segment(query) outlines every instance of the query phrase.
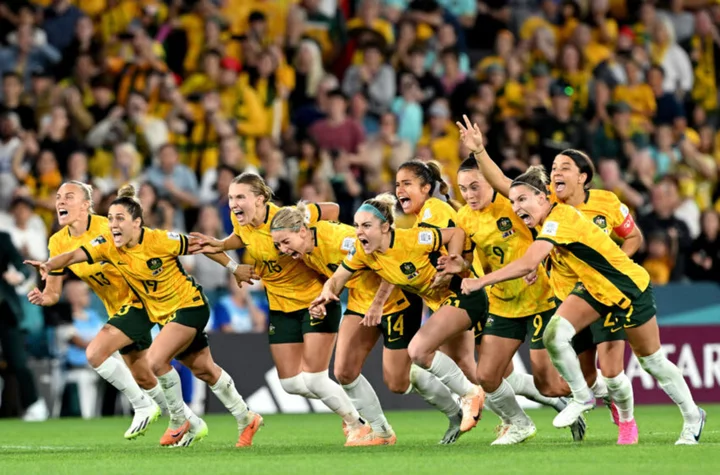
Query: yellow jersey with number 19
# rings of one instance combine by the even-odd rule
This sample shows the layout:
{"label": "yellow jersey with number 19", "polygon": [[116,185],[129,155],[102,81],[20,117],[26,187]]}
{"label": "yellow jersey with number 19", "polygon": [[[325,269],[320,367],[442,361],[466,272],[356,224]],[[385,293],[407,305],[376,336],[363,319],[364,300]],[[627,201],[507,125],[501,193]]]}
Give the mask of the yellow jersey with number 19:
{"label": "yellow jersey with number 19", "polygon": [[431,261],[431,254],[439,251],[442,247],[442,236],[438,229],[411,228],[391,230],[390,245],[386,252],[374,252],[369,255],[365,253],[360,243],[356,240],[354,249],[348,253],[342,263],[343,267],[352,272],[364,270],[372,270],[389,283],[420,296],[431,310],[435,311],[448,299],[456,295],[453,291],[447,288],[431,288],[436,273],[436,269]]}
{"label": "yellow jersey with number 19", "polygon": [[[491,203],[484,209],[475,211],[466,205],[458,211],[458,226],[464,230],[470,241],[470,247],[466,247],[466,252],[477,251],[480,260],[490,272],[495,271],[522,256],[533,242],[531,231],[527,227],[517,216],[507,198],[495,192]],[[536,282],[528,286],[522,278],[495,284],[488,291],[490,313],[507,318],[517,318],[531,316],[547,311],[555,307],[554,296],[547,273],[541,266],[538,270]]]}
{"label": "yellow jersey with number 19", "polygon": [[[141,305],[131,291],[127,283],[116,268],[104,261],[98,261],[93,263],[85,262],[71,265],[66,269],[57,269],[49,274],[56,276],[63,276],[68,269],[91,288],[101,300],[105,307],[109,317],[115,315],[123,305],[130,304]],[[50,258],[55,257],[61,254],[74,251],[109,230],[108,218],[98,215],[89,215],[86,232],[76,237],[71,236],[68,225],[64,227],[50,237],[48,246]]]}
{"label": "yellow jersey with number 19", "polygon": [[[302,257],[309,267],[330,278],[336,269],[341,265],[345,257],[355,247],[356,235],[354,228],[348,225],[334,222],[320,221],[310,227],[313,237],[315,246],[312,252]],[[355,273],[346,286],[349,290],[347,307],[350,311],[364,315],[372,303],[382,280],[376,273],[368,271],[360,271]],[[382,311],[384,315],[395,313],[407,308],[410,304],[399,288],[395,287],[386,301]]]}
{"label": "yellow jersey with number 19", "polygon": [[[626,237],[634,228],[634,222],[627,206],[623,204],[613,192],[602,190],[587,190],[584,202],[574,208],[591,221],[605,233],[609,235],[613,233],[622,238]],[[551,263],[550,274],[552,287],[557,298],[564,301],[572,291],[578,279],[574,272],[560,259]],[[557,203],[557,198],[552,194],[551,199]]]}
{"label": "yellow jersey with number 19", "polygon": [[[274,203],[268,203],[266,210],[266,217],[264,223],[257,228],[250,225],[240,226],[234,214],[230,213],[235,234],[240,237],[249,255],[254,262],[255,271],[261,278],[266,289],[270,310],[288,313],[309,308],[310,303],[322,292],[323,284],[319,275],[301,260],[295,260],[289,255],[281,254],[274,244],[270,230],[270,223],[279,209]],[[308,204],[306,222],[311,224],[321,220],[321,210],[317,204]]]}
{"label": "yellow jersey with number 19", "polygon": [[201,288],[191,277],[186,274],[178,257],[187,253],[188,245],[188,238],[180,234],[163,230],[152,230],[148,228],[142,228],[138,244],[130,248],[124,247],[116,247],[108,230],[80,248],[88,255],[88,263],[106,261],[116,267],[145,307],[151,321],[162,325],[173,318],[176,311],[183,308],[197,307],[206,304]]}
{"label": "yellow jersey with number 19", "polygon": [[536,239],[549,241],[555,245],[549,256],[552,266],[559,259],[571,269],[575,276],[575,283],[579,280],[593,297],[604,305],[615,306],[625,309],[646,290],[650,282],[648,272],[630,259],[604,231],[589,220],[578,210],[568,205],[556,203],[547,217]]}

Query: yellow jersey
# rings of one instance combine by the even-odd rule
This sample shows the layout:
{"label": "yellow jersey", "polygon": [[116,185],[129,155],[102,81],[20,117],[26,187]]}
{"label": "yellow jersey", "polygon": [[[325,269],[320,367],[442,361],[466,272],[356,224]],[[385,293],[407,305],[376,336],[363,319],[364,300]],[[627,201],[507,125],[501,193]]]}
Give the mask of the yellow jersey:
{"label": "yellow jersey", "polygon": [[[334,272],[342,263],[347,254],[355,247],[356,235],[354,228],[348,225],[334,222],[321,221],[310,227],[313,237],[315,246],[312,252],[304,255],[304,260],[310,268],[328,277],[332,276]],[[349,290],[347,307],[350,311],[364,315],[372,303],[382,280],[376,273],[368,271],[361,271],[355,273],[346,286]],[[410,303],[399,288],[395,287],[383,306],[383,314],[386,315],[398,312],[408,307]]]}
{"label": "yellow jersey", "polygon": [[342,262],[343,267],[352,272],[364,270],[371,270],[389,283],[395,285],[404,290],[418,295],[422,298],[431,310],[435,311],[448,299],[456,295],[453,291],[447,288],[434,289],[430,288],[436,274],[436,270],[431,259],[431,254],[436,253],[442,249],[442,236],[438,229],[411,228],[392,230],[388,250],[383,253],[377,252],[367,255],[358,241]]}
{"label": "yellow jersey", "polygon": [[457,212],[447,203],[435,197],[431,197],[425,201],[424,205],[416,215],[416,226],[424,227],[445,228],[455,227],[457,222]]}
{"label": "yellow jersey", "polygon": [[[550,262],[553,267],[559,259],[574,273],[575,282],[580,281],[588,292],[597,300],[606,306],[617,306],[625,310],[646,290],[650,282],[648,272],[630,259],[610,237],[606,232],[589,220],[578,210],[568,205],[556,203],[547,217],[536,239],[549,241],[555,246],[550,255]],[[551,271],[551,280],[554,271]]]}
{"label": "yellow jersey", "polygon": [[[231,213],[233,231],[242,241],[249,257],[254,263],[255,271],[261,278],[266,289],[270,310],[288,313],[308,308],[310,304],[322,291],[323,283],[320,276],[306,265],[304,261],[294,259],[290,256],[280,253],[274,244],[270,230],[270,224],[274,216],[280,208],[272,203],[268,203],[264,223],[258,227],[249,225],[240,226],[235,216]],[[321,219],[321,211],[319,206],[315,204],[309,204],[305,221],[312,225]]]}
{"label": "yellow jersey", "polygon": [[[59,269],[52,271],[49,275],[60,276],[65,274],[68,269],[91,288],[104,304],[109,317],[115,315],[123,305],[133,303],[139,306],[139,302],[133,295],[127,283],[119,271],[107,262],[100,259],[93,263],[85,262],[71,265],[66,269]],[[82,235],[75,237],[71,236],[68,225],[64,227],[50,237],[48,247],[51,258],[67,252],[72,252],[96,238],[109,230],[108,218],[98,215],[89,215],[87,229]]]}
{"label": "yellow jersey", "polygon": [[123,247],[116,247],[108,230],[80,248],[87,254],[89,263],[106,261],[117,269],[146,308],[151,321],[162,325],[173,319],[177,310],[201,306],[206,303],[201,287],[186,273],[178,257],[187,253],[189,239],[184,235],[163,230],[152,230],[148,228],[142,228],[138,244],[131,248]]}
{"label": "yellow jersey", "polygon": [[[614,233],[623,239],[634,229],[635,224],[627,206],[620,202],[619,198],[612,192],[604,190],[587,190],[585,201],[575,208],[584,216],[590,220],[606,234]],[[556,297],[561,300],[565,300],[572,291],[579,278],[560,258],[551,262],[550,273],[550,282]]]}
{"label": "yellow jersey", "polygon": [[[533,241],[532,233],[513,211],[509,199],[495,192],[491,203],[484,209],[475,211],[466,205],[458,211],[458,226],[464,230],[467,236],[465,252],[478,251],[475,255],[479,257],[482,267],[490,272],[495,271],[524,255]],[[554,295],[547,274],[539,268],[537,281],[529,286],[520,278],[496,284],[488,289],[489,313],[507,318],[517,318],[531,316],[547,311],[555,307]]]}

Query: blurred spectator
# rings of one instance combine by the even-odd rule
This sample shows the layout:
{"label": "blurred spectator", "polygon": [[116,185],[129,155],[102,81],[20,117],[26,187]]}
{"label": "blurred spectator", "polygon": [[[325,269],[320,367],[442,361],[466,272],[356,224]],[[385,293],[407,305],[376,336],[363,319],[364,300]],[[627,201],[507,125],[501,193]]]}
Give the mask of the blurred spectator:
{"label": "blurred spectator", "polygon": [[74,31],[76,24],[82,16],[81,10],[71,4],[70,0],[52,0],[49,6],[43,12],[43,28],[47,34],[48,43],[54,47],[60,52],[64,52],[66,48],[70,45],[72,38],[68,33]]}
{"label": "blurred spectator", "polygon": [[328,118],[320,120],[313,124],[309,131],[310,135],[322,150],[331,151],[342,151],[353,154],[358,153],[360,146],[364,143],[365,139],[364,132],[360,124],[355,120],[347,116],[347,99],[341,90],[338,89],[328,92]]}
{"label": "blurred spectator", "polygon": [[5,112],[0,115],[0,209],[6,209],[18,184],[17,178],[13,172],[15,158],[18,153],[24,153],[22,149],[22,142],[19,136],[19,119],[16,114]]}
{"label": "blurred spectator", "polygon": [[688,55],[676,42],[674,27],[670,21],[666,19],[659,19],[653,27],[650,44],[650,58],[653,64],[657,64],[661,66],[665,73],[665,77],[663,87],[664,91],[672,93],[679,92],[686,94],[691,91],[693,84],[692,66]]}
{"label": "blurred spectator", "polygon": [[674,93],[665,92],[663,86],[665,75],[663,68],[658,65],[652,65],[647,74],[647,82],[652,90],[655,99],[656,109],[653,121],[656,125],[672,125],[678,130],[683,130],[685,121],[683,105]]}
{"label": "blurred spectator", "polygon": [[[368,188],[372,193],[392,192],[394,187],[388,185],[394,182],[395,170],[404,162],[412,159],[413,146],[397,130],[398,120],[403,120],[403,116],[397,117],[392,113],[385,113],[380,120],[380,132],[367,142],[360,160],[356,165],[363,166],[365,171],[365,177]],[[419,114],[423,113],[418,109]]]}
{"label": "blurred spectator", "polygon": [[227,289],[229,289],[229,294],[220,298],[213,308],[213,317],[212,330],[227,333],[236,333],[263,332],[267,327],[266,316],[258,308],[251,297],[247,285],[240,288],[236,282],[234,276],[230,275],[227,278]]}
{"label": "blurred spectator", "polygon": [[17,43],[0,49],[0,70],[3,74],[9,71],[15,71],[22,77],[25,87],[29,89],[32,72],[40,70],[49,70],[52,66],[60,61],[62,57],[60,52],[51,44],[37,45],[33,45],[33,26],[29,24],[18,26],[17,33]]}
{"label": "blurred spectator", "polygon": [[648,272],[650,276],[650,280],[653,285],[666,285],[670,280],[674,264],[677,258],[677,236],[673,229],[667,233],[660,232],[656,232],[650,235],[647,242],[648,252],[648,256],[643,262],[643,266]]}
{"label": "blurred spectator", "polygon": [[362,64],[351,66],[346,73],[342,85],[342,89],[345,95],[350,97],[362,91],[367,94],[369,101],[369,110],[376,118],[389,109],[395,94],[396,81],[395,72],[390,65],[384,63],[383,53],[379,45],[371,43],[364,47]]}
{"label": "blurred spectator", "polygon": [[18,116],[20,123],[20,127],[24,130],[36,130],[35,112],[30,107],[22,103],[22,97],[23,85],[21,76],[16,71],[6,71],[2,77],[2,102],[0,105],[0,113],[14,113]]}
{"label": "blurred spectator", "polygon": [[718,235],[720,228],[720,218],[715,210],[710,209],[703,212],[701,220],[702,222],[702,230],[701,234],[693,243],[687,270],[688,277],[693,280],[720,281],[720,275],[717,271],[718,265],[720,265],[720,242]]}

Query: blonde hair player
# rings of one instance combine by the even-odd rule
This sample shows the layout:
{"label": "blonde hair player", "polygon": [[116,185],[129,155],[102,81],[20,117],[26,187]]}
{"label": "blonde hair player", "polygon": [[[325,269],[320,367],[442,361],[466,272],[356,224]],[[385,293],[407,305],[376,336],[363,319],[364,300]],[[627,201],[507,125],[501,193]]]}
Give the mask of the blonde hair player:
{"label": "blonde hair player", "polygon": [[394,196],[385,194],[365,202],[354,215],[357,241],[340,266],[324,285],[321,293],[313,303],[313,307],[318,308],[339,300],[338,295],[351,278],[354,272],[365,270],[373,271],[390,284],[399,286],[404,290],[419,295],[434,313],[413,337],[408,347],[408,353],[414,364],[432,373],[452,391],[462,397],[461,406],[465,408],[460,428],[461,434],[470,430],[476,425],[481,414],[483,394],[478,387],[471,383],[452,359],[437,349],[443,344],[472,328],[477,334],[481,333],[487,314],[487,297],[484,293],[474,295],[470,300],[461,296],[459,290],[460,279],[454,278],[449,284],[443,280],[436,280],[437,272],[432,261],[435,254],[444,252],[444,244],[454,254],[461,253],[466,235],[460,228],[428,228],[395,229],[394,208],[397,202]]}
{"label": "blonde hair player", "polygon": [[[145,433],[153,422],[157,421],[166,405],[165,398],[157,379],[149,367],[146,355],[152,340],[150,332],[152,324],[142,303],[134,296],[125,280],[116,268],[99,263],[79,263],[52,271],[47,277],[43,292],[36,288],[28,293],[28,300],[33,304],[41,306],[53,306],[59,301],[62,291],[63,277],[69,269],[93,290],[103,303],[110,319],[86,348],[87,362],[104,379],[127,397],[135,413],[131,424],[123,436],[128,439],[133,439]],[[93,213],[92,186],[78,181],[68,181],[57,190],[55,205],[59,224],[64,227],[50,237],[48,246],[50,258],[78,249],[109,229],[108,218]],[[127,367],[112,356],[119,350]],[[145,396],[144,389],[150,397]]]}
{"label": "blonde hair player", "polygon": [[[244,173],[234,179],[229,188],[229,203],[234,230],[233,234],[221,240],[195,233],[190,234],[197,242],[191,246],[191,251],[204,253],[221,265],[233,265],[223,251],[245,248],[250,257],[255,261],[254,268],[266,288],[270,309],[270,321],[268,333],[271,353],[283,388],[288,393],[320,400],[343,419],[348,428],[346,446],[368,435],[372,429],[366,425],[342,388],[328,377],[328,369],[341,317],[340,305],[331,305],[326,316],[311,315],[308,309],[313,299],[322,290],[321,277],[302,262],[282,253],[275,247],[270,231],[270,223],[280,208],[271,203],[272,191],[258,174]],[[333,203],[308,204],[306,220],[312,224],[321,219],[337,219],[339,206]]]}
{"label": "blonde hair player", "polygon": [[[449,389],[432,374],[411,363],[407,350],[410,341],[421,326],[422,300],[416,295],[392,286],[370,271],[358,271],[347,284],[349,290],[347,308],[340,326],[334,364],[335,377],[342,385],[353,404],[373,428],[373,432],[352,445],[393,445],[396,437],[384,414],[374,389],[361,373],[365,361],[381,335],[383,339],[383,376],[388,387],[393,393],[408,394],[413,390],[448,416],[451,423],[440,444],[453,444],[460,434],[462,412]],[[302,259],[310,267],[327,277],[331,276],[355,245],[355,230],[350,225],[322,221],[312,224],[305,223],[306,205],[300,202],[296,207],[281,208],[271,221],[271,233],[278,249],[296,259]],[[373,308],[376,301],[385,302]]]}
{"label": "blonde hair player", "polygon": [[[633,413],[634,402],[632,386],[624,371],[624,348],[625,332],[622,327],[623,313],[604,313],[602,308],[591,307],[586,310],[603,318],[597,320],[574,338],[574,347],[578,355],[586,380],[596,397],[602,398],[610,410],[614,423],[618,425],[618,444],[630,444],[637,440],[638,432]],[[621,203],[615,194],[610,191],[589,189],[594,173],[593,163],[587,155],[576,150],[568,149],[557,155],[553,164],[550,200],[572,205],[607,234],[612,233],[623,240],[622,249],[629,256],[635,253],[642,243],[642,235],[627,207]],[[473,153],[483,174],[491,185],[501,194],[508,196],[511,181],[491,159],[485,150],[482,135],[477,126],[464,117],[465,124],[458,123],[463,141]],[[558,260],[552,269],[550,282],[556,297],[561,302],[569,296],[578,279],[563,261]],[[599,378],[596,366],[596,347],[604,378]]]}
{"label": "blonde hair player", "polygon": [[661,346],[653,291],[647,271],[632,261],[605,232],[574,208],[565,204],[552,202],[547,191],[547,177],[542,167],[531,167],[528,171],[514,180],[510,186],[510,198],[514,211],[528,227],[540,229],[535,241],[521,257],[501,269],[478,279],[465,279],[462,284],[463,293],[469,295],[488,286],[527,275],[548,257],[551,266],[561,260],[572,270],[579,281],[570,295],[562,303],[548,325],[543,338],[553,363],[572,390],[573,398],[565,409],[556,416],[553,423],[556,427],[567,427],[576,421],[581,414],[595,407],[595,397],[587,385],[571,343],[573,337],[599,317],[589,309],[603,307],[601,314],[624,311],[623,324],[630,344],[642,367],[657,380],[662,388],[679,407],[684,420],[683,429],[675,445],[693,445],[699,442],[707,414],[697,406],[679,368],[668,360]]}
{"label": "blonde hair player", "polygon": [[[152,322],[160,325],[162,329],[149,348],[147,358],[163,389],[170,414],[170,425],[161,440],[161,445],[192,446],[207,435],[208,429],[204,421],[192,413],[183,403],[179,375],[169,362],[175,358],[191,369],[194,375],[208,384],[217,397],[236,418],[239,430],[238,446],[250,446],[255,433],[262,424],[262,417],[250,411],[235,387],[232,378],[213,361],[204,329],[210,316],[209,306],[200,286],[185,272],[177,256],[187,254],[189,242],[186,236],[172,232],[148,229],[143,226],[143,211],[132,186],[125,185],[109,208],[109,229],[74,251],[59,255],[44,263],[28,262],[38,267],[42,274],[83,262],[106,262],[115,267],[144,305]],[[254,276],[249,266],[245,266],[246,273],[242,278],[248,282]]]}
{"label": "blonde hair player", "polygon": [[[521,279],[494,287],[488,291],[489,315],[478,351],[478,378],[486,393],[488,406],[502,418],[502,424],[498,431],[498,445],[519,443],[532,435],[525,420],[512,421],[504,415],[502,395],[511,389],[514,393],[561,411],[568,404],[565,398],[544,396],[564,396],[569,394],[569,389],[553,366],[542,343],[542,332],[557,307],[545,272],[535,273],[535,281],[526,282]],[[531,233],[515,215],[508,200],[494,191],[481,175],[474,157],[462,162],[458,174],[458,185],[466,204],[458,211],[458,225],[468,235],[463,256],[442,256],[437,269],[457,274],[470,270],[477,275],[500,268],[521,255],[533,241]],[[530,336],[530,352],[532,375],[512,371],[512,358],[529,332]],[[583,417],[570,427],[573,439],[579,441],[584,439],[586,424]]]}

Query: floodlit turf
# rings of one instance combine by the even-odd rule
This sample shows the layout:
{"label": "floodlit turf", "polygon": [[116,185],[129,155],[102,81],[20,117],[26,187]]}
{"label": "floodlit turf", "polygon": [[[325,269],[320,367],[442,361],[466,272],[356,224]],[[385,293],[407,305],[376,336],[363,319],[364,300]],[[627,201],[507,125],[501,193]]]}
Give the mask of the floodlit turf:
{"label": "floodlit turf", "polygon": [[544,409],[529,411],[538,428],[537,438],[516,447],[489,447],[497,419],[489,412],[474,431],[464,436],[453,446],[436,446],[446,426],[444,417],[433,411],[388,413],[398,437],[398,443],[395,447],[344,448],[340,420],[334,415],[283,415],[266,417],[266,424],[256,437],[254,447],[247,449],[235,449],[237,434],[232,416],[207,416],[210,436],[195,447],[187,449],[161,448],[156,444],[165,428],[166,419],[151,427],[148,435],[134,442],[125,441],[122,435],[130,422],[130,418],[111,418],[88,421],[73,419],[53,420],[46,423],[25,423],[18,421],[0,420],[0,474],[135,474],[154,473],[161,474],[286,473],[345,474],[428,473],[444,475],[452,473],[476,474],[520,473],[532,475],[550,473],[655,474],[720,473],[720,405],[704,405],[709,417],[700,446],[677,447],[673,444],[680,432],[681,418],[675,406],[648,406],[637,408],[636,417],[640,430],[640,445],[630,447],[615,447],[617,433],[606,409],[598,408],[590,414],[587,440],[581,444],[573,444],[568,431],[554,429],[551,424],[554,411]]}

